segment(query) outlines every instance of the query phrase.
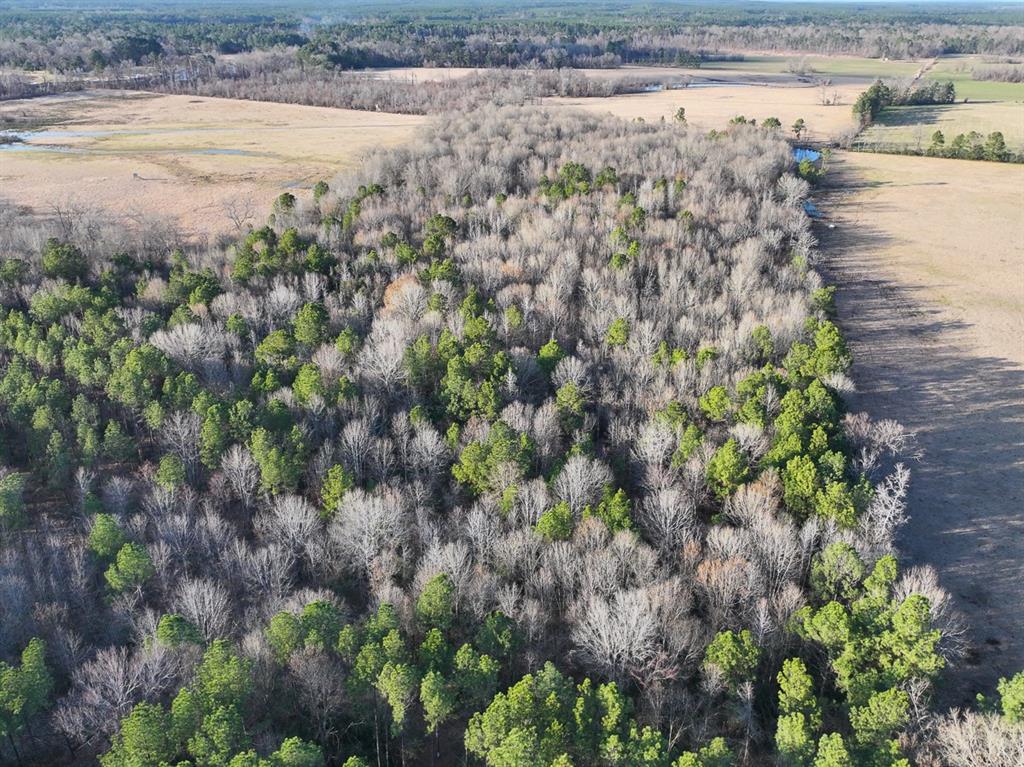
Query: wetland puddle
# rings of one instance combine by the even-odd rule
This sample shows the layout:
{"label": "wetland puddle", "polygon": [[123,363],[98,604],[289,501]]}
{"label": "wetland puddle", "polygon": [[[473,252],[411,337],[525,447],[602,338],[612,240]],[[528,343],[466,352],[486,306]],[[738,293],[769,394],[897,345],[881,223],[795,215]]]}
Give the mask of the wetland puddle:
{"label": "wetland puddle", "polygon": [[83,155],[181,154],[189,155],[212,156],[269,157],[268,153],[233,148],[143,147],[106,148],[102,146],[78,146],[58,143],[63,140],[82,138],[99,138],[111,136],[144,136],[156,133],[179,133],[195,129],[159,129],[143,131],[123,130],[51,130],[8,132],[0,133],[0,152],[53,153]]}

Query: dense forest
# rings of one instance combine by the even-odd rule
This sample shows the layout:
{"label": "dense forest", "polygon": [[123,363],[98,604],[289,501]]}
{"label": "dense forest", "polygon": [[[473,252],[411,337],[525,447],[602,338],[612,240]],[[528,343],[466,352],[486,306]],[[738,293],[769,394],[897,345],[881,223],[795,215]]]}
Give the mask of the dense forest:
{"label": "dense forest", "polygon": [[298,60],[338,69],[360,69],[373,66],[616,67],[626,63],[698,66],[704,60],[753,50],[785,53],[846,54],[890,58],[909,58],[960,53],[1018,55],[1024,52],[1023,23],[1013,8],[973,4],[873,5],[735,3],[709,7],[691,3],[579,4],[559,2],[455,4],[443,7],[420,4],[339,5],[330,9],[299,3],[281,6],[255,3],[222,6],[186,3],[119,9],[116,5],[84,3],[74,10],[41,9],[30,3],[15,3],[0,12],[0,66],[74,74],[158,62],[288,48]]}
{"label": "dense forest", "polygon": [[46,229],[9,220],[0,233],[0,659],[0,760],[27,765],[281,767],[414,765],[718,767],[769,763],[808,767],[1019,764],[1024,754],[1024,674],[1002,681],[975,713],[937,714],[929,706],[943,669],[963,656],[962,625],[931,568],[902,568],[892,542],[907,513],[902,429],[843,408],[851,356],[833,319],[833,291],[815,271],[817,255],[789,145],[773,131],[742,124],[716,134],[538,109],[494,107],[435,123],[412,147],[374,155],[357,174],[317,185],[310,199],[281,195],[266,221],[224,249],[191,246],[160,230],[107,228],[67,214]]}

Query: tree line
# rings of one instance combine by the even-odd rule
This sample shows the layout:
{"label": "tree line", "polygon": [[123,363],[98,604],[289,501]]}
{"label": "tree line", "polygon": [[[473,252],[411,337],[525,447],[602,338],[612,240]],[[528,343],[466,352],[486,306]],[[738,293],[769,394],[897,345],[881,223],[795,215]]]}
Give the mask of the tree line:
{"label": "tree line", "polygon": [[769,17],[756,7],[742,5],[711,7],[629,5],[588,14],[580,3],[538,3],[527,17],[495,3],[462,8],[400,6],[372,10],[348,5],[340,22],[337,12],[312,6],[280,11],[229,5],[210,9],[182,4],[159,10],[77,8],[72,11],[10,8],[0,13],[0,66],[73,74],[99,72],[111,66],[140,65],[198,55],[217,56],[293,47],[303,60],[346,70],[377,66],[445,66],[543,68],[616,67],[626,64],[698,66],[705,59],[748,50],[857,55],[880,58],[915,58],[968,53],[1011,56],[1024,53],[1024,38],[1018,15],[1001,7],[908,8],[885,4],[855,10],[830,4],[780,8]]}

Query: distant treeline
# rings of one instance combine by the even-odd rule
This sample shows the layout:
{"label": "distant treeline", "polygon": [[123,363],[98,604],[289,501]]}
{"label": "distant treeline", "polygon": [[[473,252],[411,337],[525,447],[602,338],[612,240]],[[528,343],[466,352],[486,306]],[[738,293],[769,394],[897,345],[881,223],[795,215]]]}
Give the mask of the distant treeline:
{"label": "distant treeline", "polygon": [[325,10],[292,7],[287,11],[226,6],[213,10],[191,6],[157,10],[93,10],[43,11],[11,10],[0,13],[0,66],[71,73],[99,71],[111,66],[138,65],[199,54],[214,56],[284,48],[294,49],[300,60],[342,70],[386,66],[562,67],[616,67],[624,64],[699,65],[702,61],[745,50],[859,55],[872,57],[907,58],[959,53],[979,53],[1004,56],[1024,54],[1024,28],[1017,14],[999,9],[918,8],[799,5],[774,7],[771,14],[753,4],[708,9],[690,5],[605,7],[571,3],[509,9],[496,4],[439,8],[397,5],[368,13],[355,8]]}
{"label": "distant treeline", "polygon": [[1016,83],[1024,82],[1024,64],[1019,62],[1015,63],[1009,63],[989,65],[972,68],[972,79],[978,81],[994,81]]}

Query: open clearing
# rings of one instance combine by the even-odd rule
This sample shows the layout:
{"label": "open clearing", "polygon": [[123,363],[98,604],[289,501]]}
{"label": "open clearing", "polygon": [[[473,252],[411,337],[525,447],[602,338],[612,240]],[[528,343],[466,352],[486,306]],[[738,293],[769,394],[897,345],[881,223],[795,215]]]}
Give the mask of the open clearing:
{"label": "open clearing", "polygon": [[647,121],[671,120],[680,106],[685,108],[688,122],[703,129],[722,129],[735,116],[740,115],[760,121],[769,116],[778,117],[787,131],[796,119],[803,118],[807,126],[807,138],[814,140],[832,139],[857,127],[850,107],[862,88],[856,85],[831,86],[827,90],[828,94],[839,94],[838,104],[826,106],[821,105],[822,90],[817,87],[782,87],[741,85],[702,88],[696,87],[647,93],[622,95],[606,98],[585,98],[555,97],[542,100],[547,104],[576,107],[599,113],[609,113],[629,119],[642,118]]}
{"label": "open clearing", "polygon": [[[625,65],[615,68],[576,68],[571,71],[596,80],[617,80],[631,78],[645,78],[658,79],[676,76],[693,78],[694,80],[745,81],[760,83],[797,84],[801,82],[798,76],[785,70],[785,66],[761,69],[755,66],[748,69],[722,68],[709,64],[699,68],[666,66]],[[438,82],[457,79],[473,73],[486,72],[488,68],[442,67],[397,67],[360,70],[375,77],[417,82]]]}
{"label": "open clearing", "polygon": [[745,56],[739,61],[713,61],[702,65],[700,71],[716,71],[754,73],[785,73],[795,69],[815,78],[830,77],[867,81],[879,78],[895,78],[912,77],[922,65],[921,61],[879,59],[849,56],[811,56],[795,54],[790,56],[769,55],[755,56]]}
{"label": "open clearing", "polygon": [[392,79],[424,83],[429,82],[439,82],[458,79],[471,74],[485,70],[480,68],[460,67],[386,67],[384,68],[370,68],[363,70],[354,70],[351,74],[358,74],[362,73],[384,79]]}
{"label": "open clearing", "polygon": [[953,81],[959,101],[966,98],[972,101],[1024,101],[1024,83],[1018,83],[978,80],[972,79],[972,69],[976,67],[980,68],[999,67],[999,63],[986,63],[983,56],[952,56],[940,58],[925,76],[929,79],[940,81]]}
{"label": "open clearing", "polygon": [[[625,65],[621,67],[596,69],[584,68],[576,70],[587,76],[600,79],[617,79],[630,76],[655,77],[686,75],[701,79],[732,80],[740,79],[765,82],[798,82],[800,76],[816,79],[831,78],[848,83],[855,81],[867,83],[877,78],[909,78],[915,75],[924,62],[911,60],[898,61],[845,56],[806,56],[748,55],[737,61],[707,61],[699,67]],[[483,69],[458,67],[397,67],[364,70],[377,76],[428,82],[455,79]]]}
{"label": "open clearing", "polygon": [[1024,665],[1024,516],[1024,353],[1024,167],[991,163],[840,152],[833,163],[823,204],[837,228],[820,232],[833,282],[839,283],[839,315],[855,356],[854,377],[859,389],[850,405],[880,418],[895,418],[916,435],[922,458],[911,466],[915,474],[910,495],[911,518],[899,544],[910,563],[934,565],[962,611],[970,617],[972,651],[965,665],[951,678],[950,703],[966,704],[977,689],[990,689],[1000,675],[1010,676]]}
{"label": "open clearing", "polygon": [[231,228],[225,206],[250,207],[258,220],[266,214],[273,199],[286,190],[306,188],[357,163],[367,151],[407,141],[426,117],[223,99],[107,91],[9,102],[0,105],[0,123],[43,124],[46,130],[26,136],[26,144],[0,147],[0,186],[14,202],[44,213],[54,204],[70,201],[124,215],[154,215],[174,219],[186,232],[211,234]]}
{"label": "open clearing", "polygon": [[1001,131],[1008,147],[1016,152],[1024,148],[1024,102],[997,102],[993,101],[921,106],[891,107],[883,110],[874,123],[857,137],[856,144],[863,147],[901,147],[915,149],[927,149],[931,142],[931,136],[937,129],[943,132],[947,145],[958,134],[966,134],[973,130],[985,136],[994,131]]}

